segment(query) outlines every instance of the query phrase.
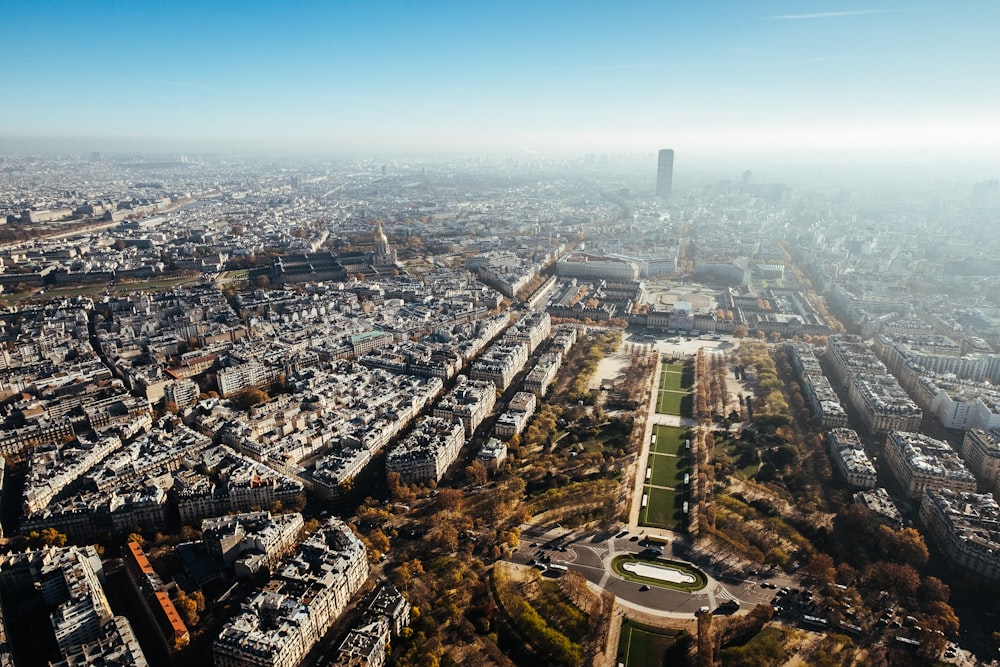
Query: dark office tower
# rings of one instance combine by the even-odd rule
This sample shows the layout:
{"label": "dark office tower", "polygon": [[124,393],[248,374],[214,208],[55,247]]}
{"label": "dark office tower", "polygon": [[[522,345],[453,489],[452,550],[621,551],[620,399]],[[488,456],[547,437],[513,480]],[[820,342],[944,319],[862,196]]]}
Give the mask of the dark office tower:
{"label": "dark office tower", "polygon": [[672,185],[672,175],[674,156],[674,151],[671,149],[663,149],[659,151],[657,176],[656,193],[657,197],[666,199],[670,198]]}

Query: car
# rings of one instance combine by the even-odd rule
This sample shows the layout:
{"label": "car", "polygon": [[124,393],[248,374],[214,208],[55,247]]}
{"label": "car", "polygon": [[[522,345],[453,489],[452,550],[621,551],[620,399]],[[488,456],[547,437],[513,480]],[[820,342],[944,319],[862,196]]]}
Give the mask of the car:
{"label": "car", "polygon": [[702,614],[709,613],[711,609],[707,606],[700,606],[697,612],[698,614]]}
{"label": "car", "polygon": [[635,535],[634,535],[629,538],[629,541],[634,542],[639,540],[639,536]]}
{"label": "car", "polygon": [[650,588],[648,585],[642,584],[644,585],[640,586],[639,591],[644,592],[650,590]]}

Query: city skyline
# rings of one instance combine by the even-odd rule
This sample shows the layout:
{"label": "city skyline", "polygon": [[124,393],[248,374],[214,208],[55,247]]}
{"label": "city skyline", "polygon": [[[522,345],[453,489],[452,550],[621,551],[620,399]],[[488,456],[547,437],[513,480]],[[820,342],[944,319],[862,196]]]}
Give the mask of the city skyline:
{"label": "city skyline", "polygon": [[634,3],[621,7],[561,3],[478,6],[440,2],[427,6],[395,2],[349,6],[308,3],[289,7],[251,2],[238,15],[224,8],[159,2],[137,5],[52,2],[11,7],[0,33],[10,45],[4,82],[17,100],[0,110],[0,145],[12,150],[226,150],[364,153],[488,153],[496,155],[559,157],[594,152],[651,152],[672,145],[691,164],[724,158],[828,162],[947,161],[994,162],[1000,138],[994,127],[999,95],[985,84],[1000,53],[990,33],[1000,8],[984,2],[950,6],[886,2],[876,6],[777,2],[688,6],[671,3]]}

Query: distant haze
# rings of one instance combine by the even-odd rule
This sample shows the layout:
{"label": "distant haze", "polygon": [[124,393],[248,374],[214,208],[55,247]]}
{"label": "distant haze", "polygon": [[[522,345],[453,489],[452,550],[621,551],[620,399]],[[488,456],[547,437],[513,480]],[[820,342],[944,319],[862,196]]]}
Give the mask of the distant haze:
{"label": "distant haze", "polygon": [[0,26],[5,50],[2,79],[8,100],[0,109],[0,152],[66,150],[223,150],[372,153],[453,153],[562,159],[587,153],[651,153],[666,146],[677,150],[677,174],[688,164],[924,164],[947,175],[958,163],[973,176],[995,176],[1000,146],[1000,89],[993,84],[1000,51],[995,35],[1000,3],[886,3],[865,7],[776,2],[638,3],[472,3],[468,2],[246,3],[212,7],[183,2],[88,3],[68,2],[11,3]]}

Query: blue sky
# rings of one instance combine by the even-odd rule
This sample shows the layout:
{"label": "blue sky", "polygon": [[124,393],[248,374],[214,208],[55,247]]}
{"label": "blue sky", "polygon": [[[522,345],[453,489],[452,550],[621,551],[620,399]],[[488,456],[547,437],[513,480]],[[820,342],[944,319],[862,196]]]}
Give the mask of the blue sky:
{"label": "blue sky", "polygon": [[0,144],[30,140],[93,144],[96,151],[125,147],[186,150],[230,148],[369,152],[442,150],[457,153],[576,155],[591,152],[647,152],[666,145],[689,154],[862,154],[940,150],[957,155],[995,154],[1000,149],[999,2],[685,2],[386,2],[206,2],[13,0],[5,5],[0,41],[4,45],[0,78],[7,100],[0,107]]}

